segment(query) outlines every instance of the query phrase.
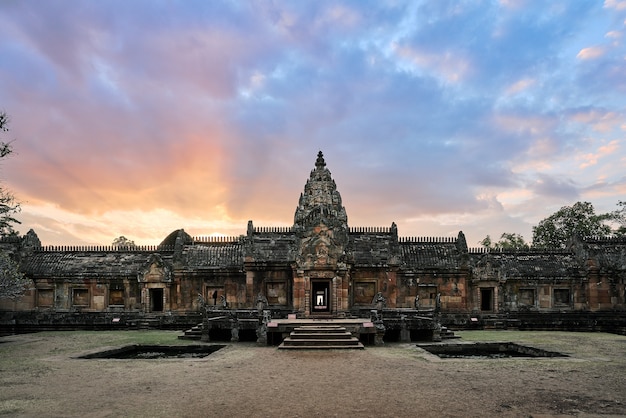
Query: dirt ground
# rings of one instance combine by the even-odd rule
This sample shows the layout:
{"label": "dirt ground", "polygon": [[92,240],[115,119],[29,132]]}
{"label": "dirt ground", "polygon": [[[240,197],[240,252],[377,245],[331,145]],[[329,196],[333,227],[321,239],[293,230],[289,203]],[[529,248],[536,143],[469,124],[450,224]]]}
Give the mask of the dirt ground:
{"label": "dirt ground", "polygon": [[0,337],[0,415],[34,417],[377,417],[483,417],[626,416],[626,337],[601,333],[529,332],[500,331],[459,333],[464,341],[511,341],[568,354],[570,358],[514,359],[440,359],[410,344],[388,344],[363,350],[285,351],[249,343],[230,344],[210,356],[200,359],[125,360],[75,359],[79,355],[106,347],[118,347],[133,343],[190,344],[177,339],[178,331],[122,331],[118,332],[52,332]]}

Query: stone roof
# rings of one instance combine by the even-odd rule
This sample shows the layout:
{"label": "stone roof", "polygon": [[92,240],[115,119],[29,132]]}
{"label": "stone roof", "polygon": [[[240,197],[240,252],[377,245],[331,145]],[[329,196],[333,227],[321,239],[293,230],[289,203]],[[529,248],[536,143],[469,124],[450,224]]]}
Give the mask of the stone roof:
{"label": "stone roof", "polygon": [[613,238],[589,238],[584,240],[583,247],[586,254],[586,258],[594,259],[594,266],[602,270],[615,271],[626,271],[626,237],[617,237]]}
{"label": "stone roof", "polygon": [[188,268],[236,268],[241,269],[243,262],[244,246],[240,243],[234,242],[232,243],[198,244],[185,246],[183,253],[183,263]]}
{"label": "stone roof", "polygon": [[585,267],[573,252],[565,251],[512,251],[500,252],[496,251],[482,254],[470,254],[470,262],[474,276],[482,277],[489,275],[488,271],[497,272],[498,279],[548,279],[582,277],[586,275]]}
{"label": "stone roof", "polygon": [[120,277],[135,276],[146,264],[152,252],[134,251],[36,251],[24,260],[21,267],[23,271],[32,277],[52,278],[57,277]]}
{"label": "stone roof", "polygon": [[351,232],[349,235],[349,248],[352,254],[352,262],[358,266],[366,266],[370,265],[375,266],[388,264],[390,255],[390,241],[391,237],[389,233],[359,233]]}
{"label": "stone roof", "polygon": [[282,231],[282,228],[268,228],[267,232],[263,232],[255,231],[250,238],[250,256],[252,256],[255,262],[286,263],[290,263],[294,262],[297,251],[297,238],[295,234],[289,230]]}
{"label": "stone roof", "polygon": [[400,260],[405,267],[415,269],[457,269],[461,267],[462,258],[455,242],[399,242]]}

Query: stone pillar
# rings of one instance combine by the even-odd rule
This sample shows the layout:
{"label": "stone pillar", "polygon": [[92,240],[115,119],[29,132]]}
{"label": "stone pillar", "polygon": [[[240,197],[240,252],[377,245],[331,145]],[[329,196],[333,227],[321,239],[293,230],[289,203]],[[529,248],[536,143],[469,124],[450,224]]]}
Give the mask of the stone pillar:
{"label": "stone pillar", "polygon": [[311,296],[310,292],[311,292],[310,278],[306,275],[304,278],[304,309],[305,317],[309,317],[311,312]]}
{"label": "stone pillar", "polygon": [[256,333],[257,335],[257,343],[261,345],[267,345],[267,325],[271,319],[271,310],[263,310],[259,320]]}
{"label": "stone pillar", "polygon": [[384,343],[383,339],[386,329],[386,328],[381,318],[374,323],[374,324],[376,328],[375,340],[375,344],[376,346],[380,346],[384,345]]}
{"label": "stone pillar", "polygon": [[231,331],[231,342],[238,342],[239,340],[239,325],[238,321],[236,317],[231,317],[230,321]]}
{"label": "stone pillar", "polygon": [[401,315],[401,319],[400,342],[407,343],[411,342],[410,333],[410,329],[409,329],[406,315]]}
{"label": "stone pillar", "polygon": [[255,294],[254,289],[254,285],[255,271],[246,270],[246,289],[245,302],[245,306],[248,307],[254,306]]}
{"label": "stone pillar", "polygon": [[141,290],[141,294],[142,310],[145,313],[149,312],[150,304],[150,293],[148,288],[144,285]]}
{"label": "stone pillar", "polygon": [[339,291],[341,292],[340,296],[342,303],[342,310],[345,312],[349,311],[351,307],[350,304],[350,290],[352,285],[351,282],[351,278],[349,272],[346,271],[342,279],[342,285]]}
{"label": "stone pillar", "polygon": [[210,340],[209,332],[210,330],[210,323],[207,316],[206,309],[203,316],[202,328],[201,339],[202,342],[209,342]]}
{"label": "stone pillar", "polygon": [[386,273],[387,277],[386,278],[390,290],[387,294],[388,296],[386,299],[387,307],[392,308],[397,308],[397,275],[395,270],[391,270]]}
{"label": "stone pillar", "polygon": [[441,334],[441,326],[439,322],[439,321],[438,317],[436,320],[437,322],[435,327],[433,330],[433,336],[432,341],[435,342],[440,342],[442,341]]}
{"label": "stone pillar", "polygon": [[302,312],[305,310],[304,301],[304,278],[299,271],[293,278],[293,307],[295,311]]}
{"label": "stone pillar", "polygon": [[340,276],[335,276],[332,280],[332,284],[333,304],[331,312],[332,314],[336,315],[342,310],[341,297],[340,292],[341,294],[341,285],[342,281]]}
{"label": "stone pillar", "polygon": [[374,325],[376,330],[375,339],[375,345],[380,346],[384,344],[383,338],[386,330],[386,328],[383,322],[382,311],[374,309],[370,311],[370,317],[371,321]]}

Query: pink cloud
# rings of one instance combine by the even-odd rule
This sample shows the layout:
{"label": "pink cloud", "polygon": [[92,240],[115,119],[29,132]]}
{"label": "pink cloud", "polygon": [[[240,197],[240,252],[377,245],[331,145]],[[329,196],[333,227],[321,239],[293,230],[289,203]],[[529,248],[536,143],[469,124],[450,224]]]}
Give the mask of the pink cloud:
{"label": "pink cloud", "polygon": [[599,58],[603,56],[606,52],[604,48],[600,46],[593,46],[591,47],[584,48],[579,51],[576,57],[581,60],[591,60]]}
{"label": "pink cloud", "polygon": [[611,155],[615,153],[619,150],[619,141],[615,140],[609,142],[609,143],[598,148],[597,152],[593,153],[589,153],[578,157],[578,159],[584,161],[580,163],[579,168],[583,169],[596,164],[604,157]]}

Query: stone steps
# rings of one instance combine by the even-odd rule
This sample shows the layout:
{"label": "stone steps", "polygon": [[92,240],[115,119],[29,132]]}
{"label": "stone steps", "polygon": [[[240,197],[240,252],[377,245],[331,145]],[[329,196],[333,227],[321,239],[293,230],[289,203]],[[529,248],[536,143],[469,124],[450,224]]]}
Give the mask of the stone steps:
{"label": "stone steps", "polygon": [[283,341],[278,348],[281,349],[363,349],[364,347],[361,342],[343,327],[330,325],[304,325],[296,328]]}
{"label": "stone steps", "polygon": [[453,331],[449,330],[447,327],[443,326],[441,328],[440,334],[440,338],[443,339],[457,339],[461,337],[456,335],[455,335]]}
{"label": "stone steps", "polygon": [[178,339],[191,340],[201,340],[203,327],[201,323],[189,329],[184,331],[184,335],[180,336],[178,336]]}
{"label": "stone steps", "polygon": [[147,317],[140,319],[137,323],[137,329],[140,330],[145,330],[158,329],[160,325],[160,319],[158,318]]}

